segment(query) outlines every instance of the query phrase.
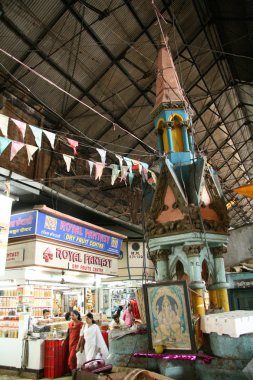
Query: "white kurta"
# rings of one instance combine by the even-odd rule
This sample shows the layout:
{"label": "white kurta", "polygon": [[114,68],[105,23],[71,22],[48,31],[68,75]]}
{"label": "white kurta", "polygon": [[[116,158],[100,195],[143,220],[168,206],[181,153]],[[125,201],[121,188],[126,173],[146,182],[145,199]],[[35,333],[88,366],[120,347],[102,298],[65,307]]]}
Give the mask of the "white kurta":
{"label": "white kurta", "polygon": [[82,364],[93,359],[95,359],[99,351],[101,354],[103,359],[106,360],[109,353],[106,344],[99,328],[96,324],[92,324],[90,327],[86,324],[81,330],[80,332],[80,336],[84,336],[85,344],[84,348],[84,352],[80,355],[80,352],[77,356],[79,364],[81,360],[82,361],[81,365]]}

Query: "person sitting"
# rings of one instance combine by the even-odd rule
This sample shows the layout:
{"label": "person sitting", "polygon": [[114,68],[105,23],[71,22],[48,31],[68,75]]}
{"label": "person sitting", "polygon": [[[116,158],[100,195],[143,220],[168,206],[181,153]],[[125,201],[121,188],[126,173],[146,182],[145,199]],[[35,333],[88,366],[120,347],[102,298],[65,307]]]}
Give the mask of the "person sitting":
{"label": "person sitting", "polygon": [[112,316],[117,315],[120,317],[121,313],[123,309],[123,306],[120,305],[120,307],[119,305],[113,314],[114,315]]}
{"label": "person sitting", "polygon": [[111,322],[110,327],[111,331],[113,329],[120,329],[126,327],[125,322],[121,319],[120,318],[116,313],[113,317],[113,321]]}
{"label": "person sitting", "polygon": [[45,332],[49,332],[51,328],[47,325],[53,320],[50,320],[50,310],[46,309],[43,309],[43,316],[40,318],[34,318],[32,317],[30,318],[29,329],[30,332],[40,333]]}

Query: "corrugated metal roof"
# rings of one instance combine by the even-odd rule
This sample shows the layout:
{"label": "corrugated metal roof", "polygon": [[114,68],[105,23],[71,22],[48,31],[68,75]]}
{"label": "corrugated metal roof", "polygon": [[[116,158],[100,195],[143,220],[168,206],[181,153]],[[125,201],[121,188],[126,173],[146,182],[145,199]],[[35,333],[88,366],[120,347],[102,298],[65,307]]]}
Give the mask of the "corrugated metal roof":
{"label": "corrugated metal roof", "polygon": [[[1,53],[1,62],[20,82],[11,80],[5,69],[1,68],[1,84],[5,83],[4,92],[8,97],[15,96],[15,100],[24,101],[34,109],[41,108],[38,97],[44,101],[44,109],[51,125],[55,125],[55,111],[71,124],[66,126],[60,117],[57,124],[64,125],[64,131],[70,128],[72,137],[80,138],[82,153],[94,159],[98,156],[95,147],[104,146],[112,152],[145,158],[150,162],[158,158],[151,148],[156,148],[156,137],[154,133],[150,114],[155,100],[155,63],[161,32],[152,2],[148,0],[133,0],[128,3],[121,0],[99,0],[95,2],[88,0],[71,1],[61,0],[24,0],[16,2],[5,0],[3,4],[1,31],[1,47],[41,74],[66,90],[109,119],[105,119],[67,96]],[[172,2],[156,0],[155,4],[164,33],[169,36],[169,42],[180,80],[195,114],[193,118],[196,143],[200,150],[204,150],[212,163],[219,171],[227,201],[236,198],[239,202],[229,210],[233,226],[253,219],[252,202],[241,198],[231,192],[232,188],[252,180],[252,131],[253,95],[252,84],[240,78],[245,76],[240,68],[249,53],[240,58],[232,52],[226,53],[229,48],[228,31],[223,35],[220,28],[220,22],[210,0],[204,1],[179,0]],[[81,180],[80,196],[85,197],[92,206],[99,208],[102,197],[101,188],[106,187],[105,193],[109,194],[110,180],[106,177],[99,182]],[[115,206],[123,191],[111,190],[114,195],[104,197],[103,207],[115,216],[129,218]],[[97,195],[91,198],[89,186],[98,187]],[[240,33],[243,21],[236,24],[236,32]],[[244,39],[237,42],[246,50],[247,45]],[[225,4],[219,2],[223,16]],[[114,119],[121,127],[111,126]],[[29,93],[21,84],[29,88],[33,94]],[[250,67],[247,71],[247,79],[250,75]],[[237,43],[230,45],[235,49]],[[61,170],[66,170],[63,163]],[[233,6],[229,12],[234,12]]]}

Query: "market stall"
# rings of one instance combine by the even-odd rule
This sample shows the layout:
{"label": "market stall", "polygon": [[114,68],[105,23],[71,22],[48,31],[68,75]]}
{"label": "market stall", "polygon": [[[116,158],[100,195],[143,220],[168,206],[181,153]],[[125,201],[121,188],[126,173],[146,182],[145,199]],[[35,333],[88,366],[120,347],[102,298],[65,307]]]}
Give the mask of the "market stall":
{"label": "market stall", "polygon": [[[67,322],[64,317],[65,313],[76,309],[83,315],[90,311],[99,312],[99,286],[102,277],[118,275],[118,256],[120,252],[123,236],[54,211],[45,207],[40,207],[39,209],[13,215],[11,219],[5,275],[0,277],[0,317],[3,321],[0,327],[0,351],[4,351],[7,343],[9,349],[9,361],[0,360],[0,366],[15,369],[25,368],[29,371],[35,371],[39,376],[43,370],[44,364],[47,360],[47,350],[45,350],[45,340],[56,340],[63,339],[67,330]],[[40,325],[44,309],[50,312],[50,320],[46,323],[47,331],[36,331],[31,328],[31,323]],[[99,323],[102,318],[102,314],[96,313],[95,315]],[[13,360],[12,356],[18,357],[17,361]],[[10,314],[17,319],[10,319]],[[26,337],[29,330],[30,336]],[[26,323],[22,322],[25,317]],[[36,356],[32,354],[36,351]]]}

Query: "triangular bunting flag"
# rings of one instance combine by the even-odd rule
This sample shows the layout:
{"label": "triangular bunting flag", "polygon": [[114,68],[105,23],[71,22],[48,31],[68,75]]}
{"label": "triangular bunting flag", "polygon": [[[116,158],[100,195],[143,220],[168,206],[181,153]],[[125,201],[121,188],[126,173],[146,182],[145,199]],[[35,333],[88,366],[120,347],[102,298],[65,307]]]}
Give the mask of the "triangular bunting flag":
{"label": "triangular bunting flag", "polygon": [[73,150],[74,151],[74,155],[78,155],[77,154],[76,148],[78,147],[79,142],[71,139],[67,138],[67,140],[69,144]]}
{"label": "triangular bunting flag", "polygon": [[123,179],[125,182],[128,174],[128,167],[126,166],[122,166],[121,169],[121,182]]}
{"label": "triangular bunting flag", "polygon": [[49,141],[51,145],[52,149],[54,149],[55,137],[57,136],[53,133],[48,131],[43,130],[44,135],[45,134]]}
{"label": "triangular bunting flag", "polygon": [[92,175],[93,165],[94,167],[94,162],[88,160],[89,167],[90,171],[90,177]]}
{"label": "triangular bunting flag", "polygon": [[120,168],[122,166],[123,162],[123,157],[119,155],[115,154],[116,158],[119,160]]}
{"label": "triangular bunting flag", "polygon": [[120,171],[118,168],[118,165],[114,164],[112,164],[111,163],[110,168],[112,168],[111,184],[113,186],[115,182],[119,175]]}
{"label": "triangular bunting flag", "polygon": [[133,180],[134,177],[134,173],[130,172],[129,173],[129,183],[131,188]]}
{"label": "triangular bunting flag", "polygon": [[124,159],[129,169],[130,174],[132,171],[132,160],[126,157],[124,157]]}
{"label": "triangular bunting flag", "polygon": [[27,144],[26,143],[26,147],[28,159],[28,165],[30,165],[30,161],[33,160],[33,155],[38,149],[39,148],[31,145]]}
{"label": "triangular bunting flag", "polygon": [[35,141],[38,147],[41,148],[42,131],[43,130],[39,128],[31,125],[28,126],[31,128],[31,129],[35,138]]}
{"label": "triangular bunting flag", "polygon": [[98,179],[100,180],[103,172],[103,170],[105,166],[105,164],[104,163],[100,163],[96,162],[95,165],[96,169],[95,180]]}
{"label": "triangular bunting flag", "polygon": [[150,166],[146,163],[140,162],[140,167],[142,167],[142,172],[146,181],[148,181],[148,174],[147,176],[148,170],[148,166]]}
{"label": "triangular bunting flag", "polygon": [[106,151],[102,149],[96,148],[96,149],[100,155],[101,159],[101,162],[105,164],[106,156]]}
{"label": "triangular bunting flag", "polygon": [[140,162],[136,160],[133,160],[132,158],[132,170],[138,170],[139,168],[139,166]]}
{"label": "triangular bunting flag", "polygon": [[63,157],[66,164],[67,170],[68,173],[70,171],[71,161],[74,157],[72,156],[68,156],[70,155],[63,154]]}
{"label": "triangular bunting flag", "polygon": [[16,141],[12,141],[11,150],[10,157],[10,161],[12,161],[12,160],[15,156],[22,148],[25,144],[21,142]]}
{"label": "triangular bunting flag", "polygon": [[150,171],[152,179],[153,179],[153,183],[156,184],[157,182],[157,178],[155,173],[151,171]]}
{"label": "triangular bunting flag", "polygon": [[4,137],[0,137],[0,155],[2,154],[7,147],[11,142],[12,140],[9,139]]}
{"label": "triangular bunting flag", "polygon": [[10,119],[13,121],[20,131],[22,135],[24,141],[24,139],[26,131],[26,123],[20,121],[12,118]]}
{"label": "triangular bunting flag", "polygon": [[8,129],[9,117],[8,117],[4,115],[0,115],[0,129],[3,135],[6,137],[8,136]]}

